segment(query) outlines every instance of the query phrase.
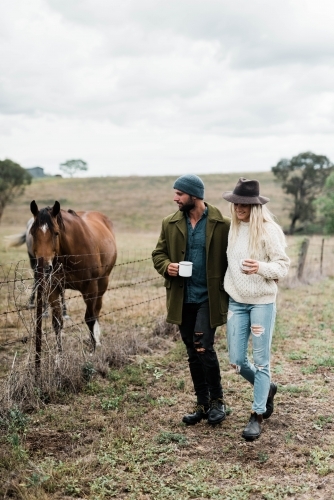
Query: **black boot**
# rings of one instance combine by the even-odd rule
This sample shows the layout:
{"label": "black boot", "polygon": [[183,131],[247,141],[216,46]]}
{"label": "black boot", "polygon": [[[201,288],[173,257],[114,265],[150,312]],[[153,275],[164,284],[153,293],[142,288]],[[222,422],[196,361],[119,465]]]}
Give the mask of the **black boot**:
{"label": "black boot", "polygon": [[269,392],[266,404],[266,410],[263,414],[263,418],[266,419],[268,419],[272,414],[274,410],[274,397],[276,394],[277,390],[277,386],[275,383],[271,383]]}
{"label": "black boot", "polygon": [[203,405],[201,405],[197,403],[195,406],[194,411],[193,413],[187,414],[183,417],[182,422],[183,422],[188,425],[193,425],[199,422],[204,419],[208,419],[208,410],[209,408]]}
{"label": "black boot", "polygon": [[210,408],[208,412],[208,423],[212,425],[218,424],[223,421],[226,417],[225,407],[222,397],[221,399],[213,400],[211,401]]}
{"label": "black boot", "polygon": [[262,415],[258,415],[256,412],[252,412],[249,421],[242,434],[242,437],[248,441],[252,441],[256,439],[260,436],[261,432],[261,424],[263,420],[263,416]]}

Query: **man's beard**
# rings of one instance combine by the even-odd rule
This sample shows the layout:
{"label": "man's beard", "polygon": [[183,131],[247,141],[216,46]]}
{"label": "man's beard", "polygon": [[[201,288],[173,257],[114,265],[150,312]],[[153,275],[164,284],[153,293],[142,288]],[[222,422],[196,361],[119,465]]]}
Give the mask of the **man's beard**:
{"label": "man's beard", "polygon": [[189,197],[189,201],[183,204],[179,207],[179,210],[184,212],[188,212],[194,208],[195,206],[195,204],[192,198],[193,197]]}

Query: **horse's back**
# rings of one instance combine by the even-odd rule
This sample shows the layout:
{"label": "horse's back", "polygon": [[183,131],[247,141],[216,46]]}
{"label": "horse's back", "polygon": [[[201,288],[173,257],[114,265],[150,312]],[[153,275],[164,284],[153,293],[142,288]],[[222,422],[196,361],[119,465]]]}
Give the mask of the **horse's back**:
{"label": "horse's back", "polygon": [[117,254],[115,237],[112,222],[107,216],[97,211],[78,211],[76,214],[88,228],[95,244],[98,248],[102,264],[111,266],[110,271],[115,262]]}

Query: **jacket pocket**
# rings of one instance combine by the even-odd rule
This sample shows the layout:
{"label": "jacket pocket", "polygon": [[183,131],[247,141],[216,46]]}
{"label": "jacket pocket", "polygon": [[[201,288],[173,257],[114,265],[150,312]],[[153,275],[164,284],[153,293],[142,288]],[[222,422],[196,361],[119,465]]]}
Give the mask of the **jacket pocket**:
{"label": "jacket pocket", "polygon": [[224,288],[224,280],[222,279],[221,278],[219,282],[220,302],[220,313],[223,315],[224,319],[224,324],[226,321],[226,313],[227,315],[229,297]]}
{"label": "jacket pocket", "polygon": [[167,279],[165,279],[164,284],[165,288],[170,289],[171,287],[171,280]]}

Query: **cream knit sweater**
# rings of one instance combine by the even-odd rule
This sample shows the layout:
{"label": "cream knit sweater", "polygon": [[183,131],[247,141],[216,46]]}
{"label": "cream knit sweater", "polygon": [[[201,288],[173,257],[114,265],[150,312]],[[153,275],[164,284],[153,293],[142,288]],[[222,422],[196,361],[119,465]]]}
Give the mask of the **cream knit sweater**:
{"label": "cream knit sweater", "polygon": [[290,261],[285,252],[285,244],[276,226],[269,222],[265,222],[265,229],[267,234],[262,241],[260,254],[256,258],[259,263],[258,273],[249,275],[242,273],[240,262],[245,259],[250,257],[248,250],[249,232],[249,223],[241,222],[236,240],[231,245],[231,231],[229,234],[229,240],[227,252],[228,266],[224,281],[224,286],[226,291],[236,302],[250,304],[265,304],[275,302],[277,293],[277,286],[274,280],[284,278],[288,272]]}

